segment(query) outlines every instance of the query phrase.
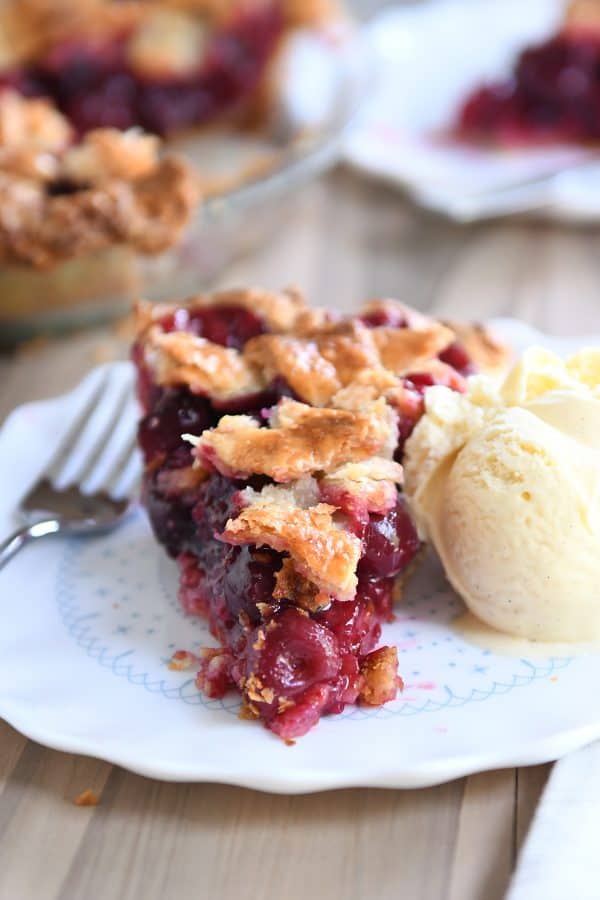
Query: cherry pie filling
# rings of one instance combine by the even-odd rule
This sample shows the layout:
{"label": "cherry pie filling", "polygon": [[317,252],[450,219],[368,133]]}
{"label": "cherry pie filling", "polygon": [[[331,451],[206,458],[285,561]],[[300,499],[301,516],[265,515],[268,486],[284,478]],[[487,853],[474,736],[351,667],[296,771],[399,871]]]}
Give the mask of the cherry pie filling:
{"label": "cherry pie filling", "polygon": [[229,25],[211,35],[197,67],[186,75],[152,77],[136,69],[129,61],[127,51],[128,33],[104,39],[74,39],[57,44],[40,59],[0,75],[0,86],[13,88],[26,96],[41,96],[51,98],[80,135],[99,127],[127,128],[138,126],[151,133],[167,136],[209,123],[253,97],[258,89],[267,66],[277,49],[284,30],[284,22],[277,4],[273,4],[239,13]]}
{"label": "cherry pie filling", "polygon": [[[220,539],[228,520],[237,516],[243,504],[242,491],[249,486],[258,491],[270,481],[265,475],[239,480],[214,471],[197,483],[194,479],[192,446],[181,438],[182,433],[198,435],[215,425],[227,409],[217,408],[208,398],[191,393],[187,387],[165,389],[154,384],[143,363],[140,348],[134,347],[141,401],[147,412],[139,427],[139,442],[145,459],[144,500],[156,536],[180,567],[180,600],[187,613],[206,617],[220,648],[206,650],[199,659],[183,651],[175,655],[175,665],[196,667],[198,688],[211,697],[219,697],[232,688],[242,689],[248,700],[246,711],[284,739],[293,739],[307,732],[323,714],[340,712],[346,704],[358,702],[380,704],[394,698],[402,683],[397,674],[396,648],[378,647],[382,623],[391,621],[395,578],[407,569],[422,547],[400,494],[387,514],[368,512],[356,499],[335,488],[321,489],[321,500],[340,508],[363,547],[357,571],[358,586],[353,600],[330,599],[325,608],[302,609],[277,589],[276,576],[286,564],[286,554],[264,546],[235,546]],[[258,315],[240,308],[212,307],[193,311],[180,309],[160,321],[163,331],[186,330],[227,346],[241,348],[247,339],[268,330]],[[401,459],[403,444],[422,412],[424,388],[434,382],[429,373],[416,374],[406,377],[407,394],[415,403],[400,415],[399,440],[396,457]],[[264,422],[266,408],[290,393],[281,378],[262,394],[238,399],[231,406]],[[385,672],[380,686],[364,690],[368,670]],[[449,350],[458,367],[471,367],[463,350],[457,347]],[[381,324],[405,327],[407,323],[386,321]]]}
{"label": "cherry pie filling", "polygon": [[544,43],[524,50],[518,59],[513,75],[509,79],[480,87],[467,98],[459,114],[456,130],[459,137],[481,141],[492,141],[509,146],[550,142],[578,142],[597,141],[600,137],[600,30],[578,28],[565,30]]}

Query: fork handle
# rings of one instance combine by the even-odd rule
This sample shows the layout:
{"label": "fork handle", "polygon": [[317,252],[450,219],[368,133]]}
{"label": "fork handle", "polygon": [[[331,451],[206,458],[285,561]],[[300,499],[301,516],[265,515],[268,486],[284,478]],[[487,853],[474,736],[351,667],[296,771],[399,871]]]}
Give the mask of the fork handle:
{"label": "fork handle", "polygon": [[57,533],[61,528],[61,524],[59,520],[55,519],[49,519],[26,526],[13,533],[10,537],[0,544],[0,570],[4,567],[8,561],[12,559],[20,549],[28,543],[38,538],[51,534]]}

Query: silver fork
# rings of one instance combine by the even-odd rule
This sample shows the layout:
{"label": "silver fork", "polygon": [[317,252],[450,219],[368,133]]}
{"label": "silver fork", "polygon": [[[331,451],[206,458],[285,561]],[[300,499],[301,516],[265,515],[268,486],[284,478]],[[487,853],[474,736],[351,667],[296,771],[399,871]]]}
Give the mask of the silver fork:
{"label": "silver fork", "polygon": [[91,535],[112,529],[123,520],[133,507],[133,498],[141,469],[138,453],[135,446],[137,410],[133,387],[133,372],[126,363],[103,367],[92,373],[81,387],[76,410],[60,442],[35,483],[20,503],[17,514],[25,524],[0,545],[0,569],[24,546],[34,540],[52,534]]}

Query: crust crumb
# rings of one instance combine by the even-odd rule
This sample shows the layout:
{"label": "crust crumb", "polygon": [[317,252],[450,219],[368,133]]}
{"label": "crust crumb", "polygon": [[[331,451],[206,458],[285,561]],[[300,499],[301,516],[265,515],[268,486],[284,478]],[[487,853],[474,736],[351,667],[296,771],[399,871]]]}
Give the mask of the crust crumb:
{"label": "crust crumb", "polygon": [[99,805],[100,801],[99,795],[94,791],[90,789],[86,789],[74,797],[73,802],[74,805],[82,807]]}

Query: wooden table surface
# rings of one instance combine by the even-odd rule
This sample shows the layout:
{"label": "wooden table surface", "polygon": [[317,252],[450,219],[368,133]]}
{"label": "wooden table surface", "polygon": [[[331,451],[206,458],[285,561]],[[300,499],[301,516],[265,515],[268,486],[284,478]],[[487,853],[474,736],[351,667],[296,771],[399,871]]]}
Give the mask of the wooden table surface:
{"label": "wooden table surface", "polygon": [[[139,777],[100,761],[50,751],[22,738],[7,725],[0,725],[0,900],[78,900],[82,898],[167,898],[193,893],[221,900],[302,900],[306,897],[395,900],[494,900],[502,896],[549,769],[545,766],[480,774],[439,787],[420,791],[349,790],[298,797],[269,796],[231,787],[165,784]],[[316,301],[350,309],[363,298],[391,294],[437,314],[469,318],[512,314],[554,333],[600,332],[600,257],[596,230],[508,222],[461,228],[417,210],[392,190],[340,169],[305,190],[290,209],[288,228],[255,258],[238,263],[223,284],[258,283],[273,287],[296,282]],[[124,342],[108,328],[32,348],[0,361],[0,419],[16,404],[58,393],[74,385],[91,364],[126,353]],[[98,808],[74,807],[74,795],[89,787],[102,795]]]}

